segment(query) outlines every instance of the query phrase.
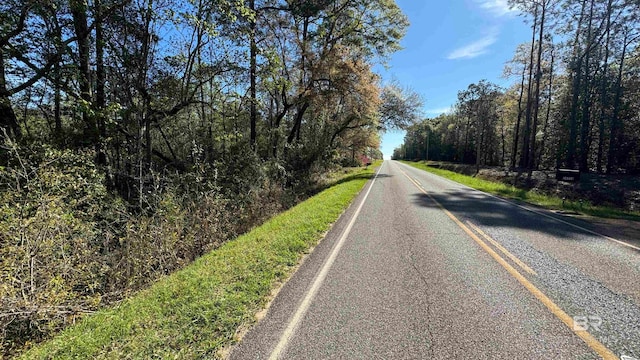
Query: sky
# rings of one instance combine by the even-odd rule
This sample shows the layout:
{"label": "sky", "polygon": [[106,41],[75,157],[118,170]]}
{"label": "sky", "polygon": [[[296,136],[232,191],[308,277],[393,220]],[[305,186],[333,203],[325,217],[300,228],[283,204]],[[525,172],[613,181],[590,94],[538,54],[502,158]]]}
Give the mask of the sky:
{"label": "sky", "polygon": [[[506,0],[396,0],[397,4],[409,18],[410,26],[402,43],[403,49],[393,55],[386,68],[379,67],[377,70],[382,76],[384,82],[395,78],[400,84],[411,88],[422,96],[425,101],[423,111],[424,117],[434,117],[448,110],[456,101],[458,91],[467,88],[469,84],[485,79],[505,87],[511,85],[516,79],[502,79],[503,66],[512,58],[518,44],[527,42],[530,36],[530,28],[518,12],[509,10]],[[401,131],[391,131],[383,134],[381,148],[386,160],[390,158],[394,149],[402,144],[405,133]]]}

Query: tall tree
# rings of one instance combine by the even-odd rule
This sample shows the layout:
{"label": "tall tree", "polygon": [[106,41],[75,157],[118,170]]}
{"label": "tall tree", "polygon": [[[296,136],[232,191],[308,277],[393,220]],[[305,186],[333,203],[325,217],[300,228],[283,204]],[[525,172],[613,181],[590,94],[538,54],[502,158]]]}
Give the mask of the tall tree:
{"label": "tall tree", "polygon": [[581,89],[582,71],[582,65],[584,57],[582,56],[580,42],[582,34],[585,12],[587,1],[581,0],[580,7],[579,16],[576,27],[573,44],[572,57],[569,64],[570,78],[572,82],[569,121],[569,137],[567,146],[566,159],[565,163],[567,167],[572,168],[575,166],[576,156],[576,148],[578,133],[578,116],[579,98]]}
{"label": "tall tree", "polygon": [[623,76],[627,58],[629,47],[640,39],[640,33],[631,25],[638,21],[635,16],[633,12],[624,17],[631,22],[622,21],[620,31],[622,35],[621,42],[621,52],[619,56],[618,69],[615,84],[615,91],[610,129],[610,139],[608,152],[607,173],[611,173],[619,163],[618,157],[620,152],[620,146],[622,142],[622,131],[623,125],[620,118],[623,94]]}
{"label": "tall tree", "polygon": [[603,63],[603,68],[601,77],[600,94],[600,113],[598,125],[598,144],[596,170],[601,174],[603,170],[603,160],[605,140],[605,119],[608,108],[609,97],[607,93],[608,91],[609,62],[611,33],[611,20],[613,13],[613,0],[608,0],[606,9],[605,46],[605,53]]}
{"label": "tall tree", "polygon": [[525,111],[525,122],[523,132],[522,150],[520,160],[520,167],[526,167],[529,165],[529,161],[531,149],[531,142],[530,138],[532,135],[532,114],[534,103],[532,86],[533,86],[535,46],[535,38],[537,33],[538,25],[539,7],[536,1],[529,2],[525,1],[523,2],[515,2],[526,12],[532,12],[533,17],[532,26],[531,48],[529,53],[529,57],[526,106]]}
{"label": "tall tree", "polygon": [[533,95],[533,114],[531,134],[530,154],[527,155],[527,166],[530,170],[536,167],[535,160],[536,162],[536,140],[540,102],[540,86],[542,79],[542,57],[545,29],[545,21],[548,8],[552,5],[552,1],[548,0],[540,0],[538,5],[540,8],[540,19],[538,27],[539,28],[537,56],[536,59],[535,86],[535,91]]}

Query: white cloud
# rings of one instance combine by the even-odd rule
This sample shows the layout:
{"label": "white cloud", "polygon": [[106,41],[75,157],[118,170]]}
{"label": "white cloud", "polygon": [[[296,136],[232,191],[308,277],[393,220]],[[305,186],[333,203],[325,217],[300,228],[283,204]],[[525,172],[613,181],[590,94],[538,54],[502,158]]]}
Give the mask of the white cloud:
{"label": "white cloud", "polygon": [[488,47],[495,43],[497,39],[497,32],[491,32],[491,33],[478,40],[466,45],[459,48],[450,53],[446,58],[452,60],[455,59],[470,59],[479,56],[488,52]]}
{"label": "white cloud", "polygon": [[438,115],[446,113],[448,113],[451,111],[451,107],[446,107],[442,108],[428,109],[425,111],[427,114],[435,115]]}
{"label": "white cloud", "polygon": [[514,9],[510,9],[509,5],[507,0],[477,0],[481,8],[486,10],[497,16],[504,16],[513,14],[517,11]]}

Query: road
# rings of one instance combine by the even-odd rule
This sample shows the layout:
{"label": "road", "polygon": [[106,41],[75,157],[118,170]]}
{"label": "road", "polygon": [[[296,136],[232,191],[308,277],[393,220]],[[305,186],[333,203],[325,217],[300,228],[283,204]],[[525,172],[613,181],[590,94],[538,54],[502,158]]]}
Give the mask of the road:
{"label": "road", "polygon": [[525,207],[486,194],[394,161],[384,161],[379,172],[276,296],[265,316],[231,352],[230,359],[435,359],[486,358],[549,359],[640,358],[640,250],[588,232],[588,224],[540,210],[530,211]]}

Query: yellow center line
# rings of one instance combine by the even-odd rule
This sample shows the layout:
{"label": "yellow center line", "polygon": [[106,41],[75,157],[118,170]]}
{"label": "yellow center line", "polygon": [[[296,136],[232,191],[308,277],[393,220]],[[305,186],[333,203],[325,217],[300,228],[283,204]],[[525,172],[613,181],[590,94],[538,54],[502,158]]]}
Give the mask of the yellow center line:
{"label": "yellow center line", "polygon": [[479,228],[475,225],[469,221],[466,221],[468,225],[479,234],[486,240],[492,244],[505,255],[529,274],[537,276],[537,273],[522,261],[510,252],[499,243],[485,233]]}
{"label": "yellow center line", "polygon": [[483,241],[470,229],[441,204],[419,184],[401,169],[399,169],[418,189],[426,195],[452,220],[463,230],[486,252],[504,268],[544,305],[572,331],[586,343],[593,350],[604,359],[618,359],[618,357],[586,330],[581,330],[581,326],[574,326],[574,320],[540,290],[533,284],[529,281],[488,245]]}

